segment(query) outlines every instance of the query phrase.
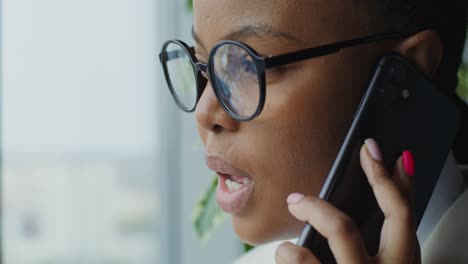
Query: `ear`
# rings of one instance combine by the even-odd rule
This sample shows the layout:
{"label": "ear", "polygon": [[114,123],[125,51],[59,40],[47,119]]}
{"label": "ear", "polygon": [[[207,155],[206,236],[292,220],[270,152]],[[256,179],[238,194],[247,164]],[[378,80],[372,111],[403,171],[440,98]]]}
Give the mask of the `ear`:
{"label": "ear", "polygon": [[442,60],[443,54],[443,44],[439,36],[435,31],[431,30],[425,30],[412,35],[401,42],[396,46],[394,51],[400,54],[405,58],[416,65],[422,71],[431,78],[434,78],[440,64]]}

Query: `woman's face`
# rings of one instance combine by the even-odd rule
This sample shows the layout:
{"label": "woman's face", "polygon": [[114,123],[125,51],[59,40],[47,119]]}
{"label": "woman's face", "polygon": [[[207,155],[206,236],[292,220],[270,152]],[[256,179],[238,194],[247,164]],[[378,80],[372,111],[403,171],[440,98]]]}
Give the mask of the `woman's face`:
{"label": "woman's face", "polygon": [[[255,245],[278,239],[290,238],[299,234],[303,224],[291,216],[287,208],[286,197],[294,191],[310,195],[317,195],[349,126],[363,90],[366,86],[378,57],[382,52],[382,45],[371,44],[342,50],[338,53],[294,63],[267,73],[266,100],[262,113],[252,121],[239,122],[231,118],[220,106],[209,82],[196,108],[196,118],[200,136],[206,149],[207,163],[213,169],[235,167],[233,175],[221,175],[217,193],[218,201],[223,209],[231,213],[235,230],[241,240]],[[197,41],[195,48],[198,60],[206,62],[211,47],[220,40],[230,39],[246,43],[262,55],[275,55],[353,38],[370,34],[365,18],[366,8],[355,1],[271,0],[194,0],[194,30]],[[226,187],[225,179],[240,180],[238,176],[247,176],[249,180],[241,191],[229,191]]]}

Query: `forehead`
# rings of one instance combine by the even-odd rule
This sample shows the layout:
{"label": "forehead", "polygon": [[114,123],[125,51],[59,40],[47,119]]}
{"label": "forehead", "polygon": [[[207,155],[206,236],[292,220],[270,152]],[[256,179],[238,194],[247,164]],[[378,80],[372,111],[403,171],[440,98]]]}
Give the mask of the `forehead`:
{"label": "forehead", "polygon": [[353,36],[352,32],[358,32],[364,25],[358,15],[362,9],[356,1],[351,0],[239,0],[194,0],[194,21],[193,27],[196,34],[206,45],[211,45],[228,35],[246,27],[266,28],[263,33],[268,33],[273,36],[277,33],[281,34],[285,33],[305,43],[315,42],[319,39],[328,40],[336,40],[337,37],[345,35]]}

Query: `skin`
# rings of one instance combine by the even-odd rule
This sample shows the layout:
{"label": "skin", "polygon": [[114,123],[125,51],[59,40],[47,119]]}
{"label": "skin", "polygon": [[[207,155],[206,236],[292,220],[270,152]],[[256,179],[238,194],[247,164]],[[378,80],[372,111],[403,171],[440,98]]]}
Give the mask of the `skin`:
{"label": "skin", "polygon": [[[374,67],[379,57],[390,50],[399,52],[420,65],[423,71],[431,73],[438,64],[437,54],[441,53],[440,42],[432,41],[429,45],[427,40],[438,40],[434,33],[428,32],[424,35],[402,42],[388,41],[345,49],[337,53],[292,64],[267,74],[267,94],[265,106],[260,116],[249,122],[238,122],[225,113],[217,101],[209,82],[196,107],[196,119],[200,136],[207,153],[219,156],[250,175],[254,182],[254,192],[241,212],[232,215],[233,226],[240,239],[250,244],[256,245],[275,240],[296,237],[302,229],[305,221],[320,226],[317,215],[338,216],[343,214],[325,202],[319,203],[312,197],[317,195],[337,152]],[[206,62],[211,47],[220,40],[231,39],[246,43],[262,55],[275,55],[367,35],[373,30],[365,16],[367,9],[356,1],[270,0],[266,6],[265,1],[195,0],[193,27],[196,38],[195,50],[198,60]],[[280,252],[278,262],[291,263],[306,263],[314,257],[301,248],[290,244],[278,248]],[[303,193],[309,198],[302,200],[302,215],[285,201],[290,193]],[[378,190],[390,189],[401,195],[388,196],[394,200],[403,195],[400,187],[406,185],[400,182],[386,185]],[[256,27],[254,35],[251,30],[231,34],[247,26]],[[337,241],[349,241],[349,234],[338,236]],[[385,171],[379,170],[374,177],[383,177]],[[408,239],[414,244],[414,234],[409,234]],[[410,206],[405,201],[396,206]],[[431,52],[437,55],[428,58]],[[411,233],[415,230],[406,229]],[[300,256],[299,260],[293,256]]]}
{"label": "skin", "polygon": [[[312,196],[303,197],[294,201],[288,198],[290,212],[300,220],[309,222],[327,239],[337,263],[420,263],[420,255],[419,246],[416,235],[416,230],[412,210],[414,202],[413,187],[413,179],[407,174],[401,156],[396,162],[393,176],[385,169],[381,159],[373,155],[366,144],[361,148],[360,155],[361,165],[375,194],[377,201],[385,216],[378,253],[376,256],[369,256],[366,250],[358,230],[350,218],[327,202]],[[280,244],[275,255],[276,263],[319,263],[318,259],[308,250],[288,242]],[[380,152],[377,148],[374,152]]]}

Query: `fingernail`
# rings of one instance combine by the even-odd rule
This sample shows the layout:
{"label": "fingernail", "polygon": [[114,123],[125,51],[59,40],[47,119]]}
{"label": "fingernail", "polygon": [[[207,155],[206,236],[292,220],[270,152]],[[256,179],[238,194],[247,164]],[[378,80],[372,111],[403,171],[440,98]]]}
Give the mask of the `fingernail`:
{"label": "fingernail", "polygon": [[403,159],[403,166],[405,171],[408,176],[413,177],[415,174],[415,164],[413,154],[409,151],[404,151],[402,155]]}
{"label": "fingernail", "polygon": [[378,161],[382,161],[382,158],[380,150],[377,143],[374,139],[370,138],[365,140],[365,143],[368,150],[373,159]]}
{"label": "fingernail", "polygon": [[294,204],[300,201],[304,196],[303,194],[297,193],[294,193],[290,194],[287,198],[287,203],[290,204]]}

